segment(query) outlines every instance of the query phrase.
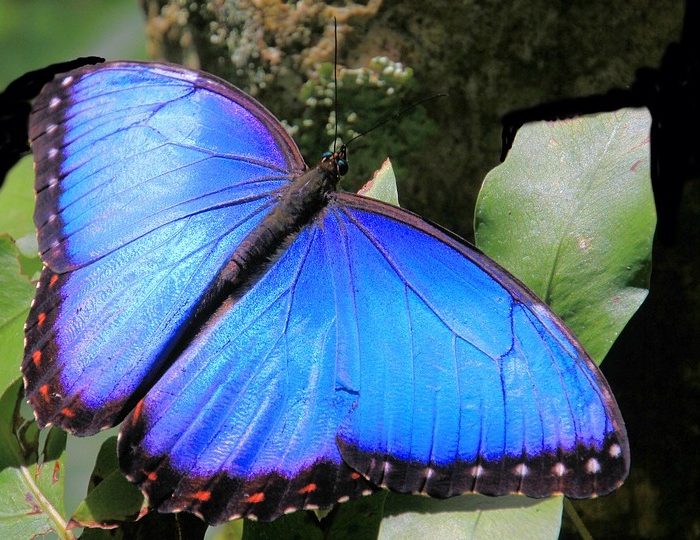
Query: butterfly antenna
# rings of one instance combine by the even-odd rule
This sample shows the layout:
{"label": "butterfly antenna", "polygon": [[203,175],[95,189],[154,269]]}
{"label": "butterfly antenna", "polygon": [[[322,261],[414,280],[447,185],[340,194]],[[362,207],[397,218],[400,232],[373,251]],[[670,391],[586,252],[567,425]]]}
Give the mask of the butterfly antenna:
{"label": "butterfly antenna", "polygon": [[358,134],[348,141],[344,146],[346,147],[355,140],[379,128],[392,121],[397,119],[406,113],[426,102],[439,98],[449,96],[445,93],[439,93],[423,98],[400,110],[385,117],[372,127]]}
{"label": "butterfly antenna", "polygon": [[334,87],[334,110],[335,116],[334,120],[335,126],[335,131],[333,143],[333,152],[336,153],[336,144],[338,137],[338,83],[337,76],[338,54],[337,20],[334,16]]}

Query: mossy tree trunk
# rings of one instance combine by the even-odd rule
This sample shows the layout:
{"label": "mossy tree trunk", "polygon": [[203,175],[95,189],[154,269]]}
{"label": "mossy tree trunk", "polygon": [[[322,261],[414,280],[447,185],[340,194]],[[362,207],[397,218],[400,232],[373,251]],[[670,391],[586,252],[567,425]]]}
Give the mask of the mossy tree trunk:
{"label": "mossy tree trunk", "polygon": [[275,115],[295,127],[295,136],[310,164],[332,143],[334,122],[330,74],[320,67],[334,60],[333,16],[338,20],[339,77],[343,80],[338,102],[340,135],[364,130],[412,100],[442,92],[449,95],[405,116],[367,137],[352,148],[348,189],[361,185],[388,154],[398,172],[401,200],[409,207],[469,236],[476,192],[486,172],[499,161],[501,141],[500,117],[509,111],[564,97],[581,96],[631,84],[637,67],[658,64],[668,42],[678,37],[683,17],[683,2],[650,0],[628,3],[591,2],[435,0],[427,3],[420,1],[373,0],[324,3],[316,0],[288,3],[277,0],[145,0],[151,55],[217,74],[260,99]]}

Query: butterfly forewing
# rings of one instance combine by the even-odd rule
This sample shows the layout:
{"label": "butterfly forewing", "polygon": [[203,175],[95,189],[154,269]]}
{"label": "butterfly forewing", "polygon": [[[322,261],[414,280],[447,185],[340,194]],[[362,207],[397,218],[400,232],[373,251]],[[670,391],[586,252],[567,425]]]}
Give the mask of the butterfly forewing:
{"label": "butterfly forewing", "polygon": [[174,66],[113,63],[75,71],[59,77],[44,88],[31,115],[30,132],[36,167],[37,204],[35,214],[40,250],[45,265],[26,327],[27,345],[23,367],[27,395],[41,424],[55,423],[77,434],[88,434],[116,423],[155,380],[209,286],[245,235],[271,210],[276,192],[304,167],[296,148],[269,113],[247,96],[220,82]]}

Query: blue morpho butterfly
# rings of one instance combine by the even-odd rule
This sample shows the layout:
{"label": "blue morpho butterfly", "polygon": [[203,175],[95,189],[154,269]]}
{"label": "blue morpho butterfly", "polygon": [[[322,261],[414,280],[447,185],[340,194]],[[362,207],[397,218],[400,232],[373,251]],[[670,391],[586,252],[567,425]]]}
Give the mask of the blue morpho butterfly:
{"label": "blue morpho butterfly", "polygon": [[347,165],[344,147],[308,169],[291,137],[268,111],[245,93],[214,77],[172,65],[118,62],[80,68],[51,81],[37,99],[29,122],[36,167],[36,225],[44,267],[26,326],[26,350],[22,368],[27,396],[41,426],[53,424],[78,435],[89,435],[123,420],[118,448],[121,468],[161,512],[190,511],[212,524],[240,517],[268,520],[301,508],[318,508],[373,492],[377,487],[444,498],[471,492],[493,495],[518,493],[537,498],[559,493],[579,499],[607,493],[619,486],[628,473],[629,447],[620,411],[603,376],[562,322],[515,278],[460,239],[404,210],[334,188]]}

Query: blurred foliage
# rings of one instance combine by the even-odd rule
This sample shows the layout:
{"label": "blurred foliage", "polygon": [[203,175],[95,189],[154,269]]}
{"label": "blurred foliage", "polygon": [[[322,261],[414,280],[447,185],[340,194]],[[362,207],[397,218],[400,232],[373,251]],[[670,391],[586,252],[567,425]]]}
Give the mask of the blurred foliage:
{"label": "blurred foliage", "polygon": [[[0,64],[0,90],[4,89],[10,82],[28,71],[81,56],[97,55],[110,59],[146,59],[144,27],[144,17],[133,0],[66,0],[59,2],[52,0],[0,0],[0,48],[3,52]],[[30,213],[26,212],[27,205],[33,208],[33,175],[30,158],[25,158],[12,170],[0,192],[0,201],[4,197],[12,197],[13,205],[6,206],[7,212],[0,216],[0,230],[11,233],[16,239],[35,234]]]}
{"label": "blurred foliage", "polygon": [[0,0],[0,48],[3,60],[0,64],[0,89],[26,71],[79,56],[97,55],[110,59],[125,58],[136,59],[145,57],[144,19],[134,0],[63,0],[59,2],[52,0]]}

